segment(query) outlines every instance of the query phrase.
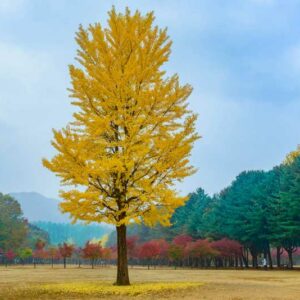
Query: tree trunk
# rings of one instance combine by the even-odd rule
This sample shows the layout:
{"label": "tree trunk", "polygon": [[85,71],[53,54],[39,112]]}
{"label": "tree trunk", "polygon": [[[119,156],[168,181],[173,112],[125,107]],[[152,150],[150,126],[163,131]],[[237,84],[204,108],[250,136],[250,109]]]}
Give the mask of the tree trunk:
{"label": "tree trunk", "polygon": [[130,285],[128,271],[127,249],[126,238],[126,227],[124,224],[116,227],[117,233],[117,250],[118,254],[117,261],[117,279],[115,284],[118,285]]}
{"label": "tree trunk", "polygon": [[268,242],[267,251],[267,255],[269,263],[270,270],[271,269],[273,269],[273,263],[272,258],[271,251],[269,243]]}
{"label": "tree trunk", "polygon": [[251,253],[252,257],[252,267],[254,268],[258,268],[258,260],[257,253],[255,252],[253,252]]}
{"label": "tree trunk", "polygon": [[66,257],[64,257],[63,260],[64,265],[64,269],[66,269]]}
{"label": "tree trunk", "polygon": [[243,249],[242,258],[243,261],[246,268],[249,268],[249,261],[248,254],[248,250]]}
{"label": "tree trunk", "polygon": [[243,258],[242,256],[240,257],[239,258],[240,267],[243,268],[244,267]]}
{"label": "tree trunk", "polygon": [[293,259],[292,255],[293,251],[289,249],[288,253],[288,257],[289,261],[288,265],[290,269],[293,269]]}
{"label": "tree trunk", "polygon": [[277,268],[280,268],[281,266],[281,247],[277,246],[276,249],[276,254],[277,264]]}
{"label": "tree trunk", "polygon": [[235,255],[234,260],[234,264],[235,268],[238,268],[238,257],[239,256]]}
{"label": "tree trunk", "polygon": [[258,253],[255,247],[250,247],[250,249],[249,247],[250,253],[252,257],[252,267],[254,268],[258,268]]}

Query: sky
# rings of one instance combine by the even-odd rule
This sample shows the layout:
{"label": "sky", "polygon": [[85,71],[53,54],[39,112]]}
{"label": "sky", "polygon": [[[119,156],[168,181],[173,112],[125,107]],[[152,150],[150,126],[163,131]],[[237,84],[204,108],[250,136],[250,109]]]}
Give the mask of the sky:
{"label": "sky", "polygon": [[238,174],[244,170],[260,169],[267,170],[281,163],[287,153],[296,148],[300,141],[300,1],[292,0],[214,0],[184,0],[121,1],[99,0],[0,0],[0,193],[35,191],[49,197],[58,197],[59,179],[42,166],[41,161],[43,157],[51,158],[55,153],[50,144],[53,128],[59,129],[71,121],[72,109],[67,89],[70,85],[68,65],[74,62],[77,47],[74,37],[80,23],[84,26],[96,22],[106,25],[107,11],[114,5],[122,13],[127,5],[132,10],[138,9],[144,13],[153,10],[156,17],[155,24],[161,27],[168,27],[168,32],[173,42],[171,58],[166,67],[168,74],[179,73],[181,83],[189,83],[195,88],[189,99],[191,109],[199,114],[197,129],[202,138],[195,144],[190,161],[199,169],[196,174],[186,179],[178,188],[184,194],[202,187],[210,194],[217,193],[231,183]]}

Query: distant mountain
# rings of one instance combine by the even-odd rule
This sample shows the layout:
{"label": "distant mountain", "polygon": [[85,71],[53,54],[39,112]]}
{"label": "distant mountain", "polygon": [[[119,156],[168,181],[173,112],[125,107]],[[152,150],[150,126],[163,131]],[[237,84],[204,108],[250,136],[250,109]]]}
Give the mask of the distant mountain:
{"label": "distant mountain", "polygon": [[10,195],[16,199],[20,204],[24,214],[24,217],[28,219],[30,223],[31,222],[42,221],[46,221],[60,223],[69,223],[70,220],[67,214],[62,214],[60,211],[58,206],[60,201],[55,199],[48,198],[38,193],[34,192],[21,192],[19,193],[10,193]]}
{"label": "distant mountain", "polygon": [[31,223],[47,233],[49,236],[51,244],[58,244],[68,240],[72,241],[82,247],[87,240],[102,238],[105,234],[109,234],[112,230],[112,226],[105,224],[92,224],[86,225],[80,222],[76,224],[72,225],[68,216],[68,214],[61,213],[59,209],[60,200],[48,198],[36,192],[22,192],[18,193],[10,193],[10,195],[16,199],[20,204],[25,218]]}

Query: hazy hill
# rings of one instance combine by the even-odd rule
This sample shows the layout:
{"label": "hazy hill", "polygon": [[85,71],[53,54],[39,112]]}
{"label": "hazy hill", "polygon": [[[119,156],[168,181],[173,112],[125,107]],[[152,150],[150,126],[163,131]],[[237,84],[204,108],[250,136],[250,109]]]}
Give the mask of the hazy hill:
{"label": "hazy hill", "polygon": [[86,241],[94,238],[98,239],[111,232],[113,227],[105,224],[93,224],[85,225],[81,223],[72,225],[70,224],[70,220],[66,214],[62,214],[59,209],[59,200],[48,198],[36,192],[21,192],[19,193],[10,193],[10,195],[16,199],[20,203],[24,216],[28,221],[49,234],[50,242],[53,244],[58,244],[68,240],[73,242],[80,246],[82,246]]}
{"label": "hazy hill", "polygon": [[34,192],[21,192],[19,193],[10,193],[10,195],[16,199],[20,204],[24,214],[24,217],[28,219],[30,222],[41,221],[60,222],[58,223],[65,222],[71,222],[67,215],[61,213],[58,206],[60,200],[48,198],[38,193]]}

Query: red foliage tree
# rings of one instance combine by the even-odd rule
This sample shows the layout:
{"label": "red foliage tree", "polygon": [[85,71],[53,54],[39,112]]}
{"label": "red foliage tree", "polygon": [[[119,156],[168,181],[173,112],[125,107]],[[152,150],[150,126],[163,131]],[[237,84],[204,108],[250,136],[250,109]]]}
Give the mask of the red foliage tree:
{"label": "red foliage tree", "polygon": [[16,256],[16,253],[11,249],[10,249],[5,253],[5,257],[8,262],[12,262]]}
{"label": "red foliage tree", "polygon": [[216,241],[212,242],[211,245],[211,246],[219,252],[221,256],[225,257],[240,256],[242,255],[242,245],[238,242],[234,240],[226,239],[228,238],[223,238],[223,239]]}
{"label": "red foliage tree", "polygon": [[146,259],[148,262],[148,270],[150,266],[150,261],[154,260],[153,259],[158,257],[160,253],[160,249],[159,245],[155,240],[151,240],[144,243],[140,246],[139,254],[139,258],[144,259]]}
{"label": "red foliage tree", "polygon": [[111,251],[111,259],[116,260],[117,258],[117,245],[114,245],[109,248]]}
{"label": "red foliage tree", "polygon": [[64,243],[62,243],[64,244],[59,246],[59,250],[60,254],[63,259],[64,264],[64,268],[66,268],[66,259],[72,256],[74,250],[74,246],[70,244]]}
{"label": "red foliage tree", "polygon": [[188,258],[190,262],[190,258],[192,261],[193,265],[198,265],[199,261],[201,266],[205,266],[203,265],[209,266],[211,262],[211,259],[217,255],[218,255],[218,251],[213,248],[211,244],[207,239],[203,239],[203,240],[200,239],[193,242],[188,243],[185,248],[184,251],[184,256]]}
{"label": "red foliage tree", "polygon": [[57,247],[56,247],[53,246],[49,247],[48,251],[48,255],[51,260],[51,265],[53,269],[54,260],[56,259],[60,259],[61,257],[59,250]]}
{"label": "red foliage tree", "polygon": [[168,243],[165,239],[157,239],[159,240],[154,240],[154,242],[158,245],[159,249],[159,257],[160,259],[164,259],[168,257],[169,244]]}
{"label": "red foliage tree", "polygon": [[184,235],[179,235],[174,238],[173,240],[173,244],[182,246],[184,247],[189,243],[193,241],[193,238],[191,236],[187,235],[182,234]]}
{"label": "red foliage tree", "polygon": [[192,251],[194,256],[197,257],[213,256],[218,254],[218,252],[212,247],[210,242],[206,239],[203,240],[199,239],[200,240],[196,240],[193,244],[193,249]]}
{"label": "red foliage tree", "polygon": [[46,243],[42,240],[38,239],[35,244],[35,248],[32,255],[33,259],[34,267],[36,267],[36,264],[37,260],[41,260],[49,257],[49,253],[45,250],[45,247]]}
{"label": "red foliage tree", "polygon": [[106,264],[108,260],[112,258],[112,252],[111,248],[103,248],[102,251],[102,257],[106,262]]}
{"label": "red foliage tree", "polygon": [[131,236],[126,239],[127,247],[127,254],[129,258],[133,259],[138,257],[138,247],[137,243],[138,239],[138,236]]}
{"label": "red foliage tree", "polygon": [[86,246],[82,249],[83,257],[87,259],[90,259],[92,267],[93,268],[94,268],[94,264],[96,260],[102,257],[102,248],[100,243],[92,243],[88,241],[85,245]]}
{"label": "red foliage tree", "polygon": [[242,255],[242,251],[243,247],[239,242],[225,238],[222,239],[217,241],[212,242],[211,245],[213,248],[219,252],[218,257],[218,262],[215,263],[225,267],[228,263],[229,265],[230,266],[238,266],[238,261],[241,257]]}

